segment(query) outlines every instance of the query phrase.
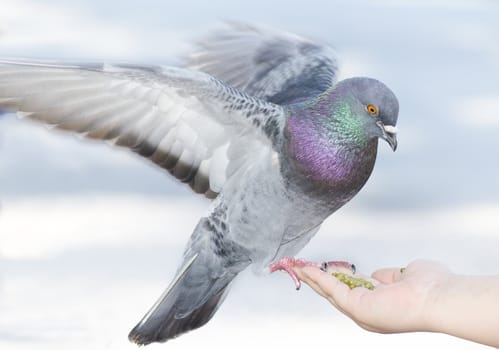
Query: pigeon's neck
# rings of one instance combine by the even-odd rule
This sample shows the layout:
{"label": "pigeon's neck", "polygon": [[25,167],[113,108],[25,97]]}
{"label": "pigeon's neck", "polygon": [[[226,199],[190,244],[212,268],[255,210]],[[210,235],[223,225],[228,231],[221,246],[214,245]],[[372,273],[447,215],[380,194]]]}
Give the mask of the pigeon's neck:
{"label": "pigeon's neck", "polygon": [[358,121],[351,113],[347,104],[333,106],[329,103],[320,101],[313,105],[291,111],[286,130],[287,140],[285,147],[291,162],[295,169],[302,174],[306,181],[311,183],[317,188],[326,189],[334,192],[338,195],[343,193],[348,199],[360,190],[367,180],[373,170],[377,149],[377,138],[368,138]]}

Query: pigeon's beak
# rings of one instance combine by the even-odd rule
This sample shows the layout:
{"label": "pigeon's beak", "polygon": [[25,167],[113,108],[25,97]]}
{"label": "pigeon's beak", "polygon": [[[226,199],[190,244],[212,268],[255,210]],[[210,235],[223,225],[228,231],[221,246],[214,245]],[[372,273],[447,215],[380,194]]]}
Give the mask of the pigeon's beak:
{"label": "pigeon's beak", "polygon": [[381,122],[376,123],[380,128],[382,131],[382,138],[389,144],[394,152],[397,148],[397,140],[396,136],[397,132],[397,128],[395,126],[389,125],[385,125]]}

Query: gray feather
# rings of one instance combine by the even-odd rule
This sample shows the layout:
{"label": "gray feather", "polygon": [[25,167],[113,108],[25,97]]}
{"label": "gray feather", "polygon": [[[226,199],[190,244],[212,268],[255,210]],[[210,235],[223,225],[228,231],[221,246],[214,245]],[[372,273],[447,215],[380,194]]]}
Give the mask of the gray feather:
{"label": "gray feather", "polygon": [[[219,193],[226,180],[226,168],[231,161],[223,152],[238,134],[250,132],[261,142],[259,148],[273,148],[280,136],[285,120],[285,113],[281,107],[250,96],[237,90],[206,74],[177,68],[154,66],[92,64],[71,65],[17,61],[0,61],[0,108],[13,110],[31,119],[37,120],[64,130],[80,133],[91,139],[107,140],[117,146],[126,147],[166,169],[181,182],[188,183],[195,192],[205,194],[209,199]],[[265,127],[271,121],[272,128]]]}
{"label": "gray feather", "polygon": [[202,218],[196,228],[184,254],[185,259],[174,280],[153,306],[129,334],[129,339],[133,342],[143,346],[152,342],[164,342],[203,325],[210,320],[224,299],[229,285],[234,277],[249,264],[248,253],[243,248],[227,239],[228,229],[226,222],[225,208],[219,208],[213,212],[209,218]]}
{"label": "gray feather", "polygon": [[336,81],[337,69],[336,55],[330,47],[318,44],[304,38],[292,34],[246,24],[230,22],[229,26],[204,38],[198,45],[198,49],[188,58],[188,66],[210,74],[250,95],[278,104],[288,104],[307,100],[323,92]]}

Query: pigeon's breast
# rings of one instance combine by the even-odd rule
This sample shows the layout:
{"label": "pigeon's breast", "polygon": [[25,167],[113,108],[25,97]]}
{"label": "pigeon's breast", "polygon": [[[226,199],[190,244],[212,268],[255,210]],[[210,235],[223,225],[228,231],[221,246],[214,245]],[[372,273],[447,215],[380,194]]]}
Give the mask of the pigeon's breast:
{"label": "pigeon's breast", "polygon": [[319,225],[323,220],[316,215],[312,203],[290,192],[278,168],[269,168],[265,170],[260,167],[255,167],[247,171],[242,178],[227,183],[223,191],[215,201],[214,206],[222,203],[226,208],[225,219],[228,230],[226,238],[241,247],[250,254],[250,260],[257,266],[263,266],[273,261],[282,244],[288,241],[290,236],[298,236]]}
{"label": "pigeon's breast", "polygon": [[334,211],[350,200],[363,186],[367,181],[374,167],[377,150],[377,139],[373,139],[366,147],[356,147],[332,146],[328,144],[319,144],[311,145],[298,141],[291,140],[287,146],[286,153],[288,161],[283,163],[281,171],[287,183],[289,190],[299,196],[308,197],[309,200],[318,202],[329,207],[330,212]]}

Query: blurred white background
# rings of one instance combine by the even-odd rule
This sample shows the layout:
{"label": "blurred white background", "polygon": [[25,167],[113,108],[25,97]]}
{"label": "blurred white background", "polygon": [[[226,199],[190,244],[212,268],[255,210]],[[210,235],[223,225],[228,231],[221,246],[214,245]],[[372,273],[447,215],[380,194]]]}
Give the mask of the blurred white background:
{"label": "blurred white background", "polygon": [[[396,92],[401,106],[399,121],[399,148],[395,154],[383,142],[374,173],[363,191],[348,205],[332,216],[300,256],[313,260],[343,259],[355,262],[359,270],[369,272],[383,266],[404,266],[416,257],[441,260],[457,272],[477,274],[499,274],[499,183],[498,179],[499,125],[499,2],[489,1],[310,1],[302,2],[253,0],[245,2],[223,1],[123,1],[0,0],[0,57],[16,57],[174,64],[189,50],[190,44],[209,30],[221,26],[220,19],[231,19],[277,27],[332,44],[340,54],[343,78],[362,74],[382,80]],[[164,172],[128,152],[47,130],[33,123],[18,120],[11,114],[2,114],[0,124],[0,349],[134,349],[125,337],[170,282],[186,241],[200,216],[205,212],[209,203],[178,184]],[[439,334],[377,335],[362,330],[305,287],[298,293],[285,274],[255,276],[247,271],[236,280],[231,294],[209,325],[164,345],[153,345],[149,348],[234,348],[275,347],[291,349],[318,346],[359,348],[412,349],[429,348],[478,349],[485,347]]]}

